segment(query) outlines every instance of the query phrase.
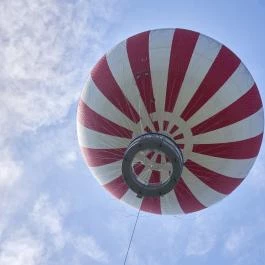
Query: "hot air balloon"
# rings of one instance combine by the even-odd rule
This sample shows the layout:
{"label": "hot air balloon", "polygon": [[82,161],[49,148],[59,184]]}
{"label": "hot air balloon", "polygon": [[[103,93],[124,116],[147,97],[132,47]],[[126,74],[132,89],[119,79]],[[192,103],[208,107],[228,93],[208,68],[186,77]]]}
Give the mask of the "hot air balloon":
{"label": "hot air balloon", "polygon": [[84,158],[92,174],[104,188],[117,198],[140,210],[158,214],[185,214],[201,210],[221,200],[229,194],[244,180],[256,159],[261,145],[263,132],[263,112],[262,103],[257,86],[248,70],[238,57],[229,49],[217,41],[200,33],[183,29],[159,29],[144,32],[133,36],[121,42],[101,58],[91,71],[89,79],[82,92],[77,111],[77,126],[78,140]]}

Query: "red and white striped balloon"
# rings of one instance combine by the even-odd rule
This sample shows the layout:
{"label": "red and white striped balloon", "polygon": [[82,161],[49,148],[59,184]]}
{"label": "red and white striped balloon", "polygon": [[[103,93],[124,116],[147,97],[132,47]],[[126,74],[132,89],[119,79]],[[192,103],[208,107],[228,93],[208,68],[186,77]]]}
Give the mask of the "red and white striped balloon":
{"label": "red and white striped balloon", "polygon": [[[83,90],[78,108],[77,121],[78,140],[85,160],[92,173],[103,187],[119,199],[141,210],[159,214],[172,214],[189,213],[203,209],[222,199],[236,188],[247,175],[257,157],[262,140],[263,130],[263,109],[258,89],[249,71],[235,54],[222,44],[200,33],[182,29],[159,29],[141,33],[131,37],[120,43],[99,60],[91,72],[90,78]],[[149,131],[158,132],[170,136],[181,148],[185,162],[181,178],[173,190],[163,196],[138,198],[134,192],[124,182],[121,169],[123,155],[128,145],[134,137]],[[146,177],[150,183],[160,181],[162,177],[154,169]],[[165,157],[153,152],[146,157],[159,165]]]}

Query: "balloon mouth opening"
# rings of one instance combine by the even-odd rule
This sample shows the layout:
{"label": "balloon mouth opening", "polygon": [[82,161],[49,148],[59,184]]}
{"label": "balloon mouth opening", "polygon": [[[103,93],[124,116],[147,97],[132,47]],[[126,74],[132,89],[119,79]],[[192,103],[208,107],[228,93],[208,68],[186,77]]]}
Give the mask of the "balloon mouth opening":
{"label": "balloon mouth opening", "polygon": [[122,172],[124,180],[130,189],[136,193],[137,197],[156,197],[165,195],[173,189],[181,176],[184,162],[182,153],[177,144],[168,136],[158,133],[147,133],[142,135],[141,135],[132,140],[125,152],[122,164]]}

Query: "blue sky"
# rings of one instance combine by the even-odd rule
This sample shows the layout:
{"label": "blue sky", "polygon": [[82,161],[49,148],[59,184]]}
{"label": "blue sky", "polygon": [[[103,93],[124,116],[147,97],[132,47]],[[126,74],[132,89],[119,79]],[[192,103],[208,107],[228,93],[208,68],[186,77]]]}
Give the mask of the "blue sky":
{"label": "blue sky", "polygon": [[[210,36],[224,43],[240,57],[252,74],[260,90],[264,103],[265,95],[265,50],[265,0],[225,1],[169,1],[83,0],[78,1],[48,0],[2,0],[0,6],[0,58],[1,62],[0,77],[0,129],[0,265],[41,265],[122,264],[137,212],[128,206],[114,199],[99,186],[86,167],[81,157],[77,141],[75,124],[77,101],[90,70],[100,56],[120,41],[136,33],[150,29],[179,27],[195,30]],[[219,203],[198,213],[182,216],[158,216],[142,213],[139,220],[127,264],[142,265],[183,264],[211,264],[262,265],[265,259],[265,183],[264,146],[248,177],[236,191]]]}

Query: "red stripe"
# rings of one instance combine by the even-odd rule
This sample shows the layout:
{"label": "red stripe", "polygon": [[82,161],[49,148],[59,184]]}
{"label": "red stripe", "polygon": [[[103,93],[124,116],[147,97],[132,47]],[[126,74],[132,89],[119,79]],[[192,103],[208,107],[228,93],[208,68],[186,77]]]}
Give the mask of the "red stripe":
{"label": "red stripe", "polygon": [[106,56],[103,56],[95,66],[91,72],[91,77],[97,87],[108,100],[130,119],[134,122],[137,123],[140,119],[139,115],[138,114],[134,108],[125,96],[113,76],[110,69],[106,59]]}
{"label": "red stripe", "polygon": [[123,176],[121,176],[104,185],[104,189],[105,188],[116,197],[119,199],[128,191],[128,187],[126,183],[124,181]]}
{"label": "red stripe", "polygon": [[154,151],[151,152],[146,156],[150,161],[152,157],[153,157],[155,153]]}
{"label": "red stripe", "polygon": [[211,156],[232,159],[247,159],[251,158],[256,157],[259,151],[262,140],[262,136],[263,134],[258,135],[258,136],[244,140],[240,141],[224,143],[214,144],[197,144],[193,145],[193,152],[199,153]]}
{"label": "red stripe", "polygon": [[155,170],[153,170],[150,177],[149,182],[151,184],[159,184],[160,182],[160,172]]}
{"label": "red stripe", "polygon": [[90,108],[81,100],[79,101],[78,110],[78,121],[84,126],[92,130],[110,135],[115,136],[132,139],[131,138],[133,133],[129,130],[109,120],[98,114]]}
{"label": "red stripe", "polygon": [[173,112],[178,95],[188,67],[191,58],[199,35],[198,33],[187,30],[181,29],[176,29],[174,35],[172,43],[170,58],[169,67],[167,87],[166,96],[165,107],[165,111],[169,112]]}
{"label": "red stripe", "polygon": [[136,35],[127,39],[127,51],[130,64],[134,77],[140,93],[142,99],[149,114],[156,111],[152,85],[150,68],[149,55],[149,36],[150,30]]}
{"label": "red stripe", "polygon": [[172,139],[176,140],[185,138],[184,137],[184,135],[182,133],[177,135]]}
{"label": "red stripe", "polygon": [[145,167],[144,165],[139,162],[140,163],[136,163],[133,167],[134,169],[134,173],[138,176],[140,175],[138,174],[142,174],[141,173]]}
{"label": "red stripe", "polygon": [[177,125],[174,125],[171,129],[169,133],[172,134],[177,131],[178,127]]}
{"label": "red stripe", "polygon": [[161,210],[160,197],[144,197],[141,206],[141,210],[157,214],[161,214]]}
{"label": "red stripe", "polygon": [[154,121],[153,124],[156,131],[157,132],[159,132],[159,125],[158,121]]}
{"label": "red stripe", "polygon": [[167,131],[168,125],[169,125],[169,121],[163,121],[163,130],[166,131]]}
{"label": "red stripe", "polygon": [[188,159],[185,163],[186,168],[202,181],[204,183],[208,186],[217,191],[223,194],[230,194],[243,180],[244,179],[229,177],[225,176],[210,170]]}
{"label": "red stripe", "polygon": [[224,45],[222,47],[204,79],[188,104],[181,115],[182,119],[186,121],[206,103],[219,89],[228,79],[234,72],[240,64],[240,60],[228,49]]}
{"label": "red stripe", "polygon": [[86,161],[89,167],[96,167],[112,163],[123,159],[124,153],[126,150],[126,148],[110,149],[95,149],[82,147],[82,153],[84,154],[85,158]]}
{"label": "red stripe", "polygon": [[199,202],[195,197],[181,178],[176,185],[174,189],[176,196],[181,207],[184,213],[188,213],[198,211],[203,209],[206,208],[206,207]]}
{"label": "red stripe", "polygon": [[147,132],[151,132],[151,130],[147,125],[144,130]]}
{"label": "red stripe", "polygon": [[255,84],[246,94],[245,94],[229,106],[213,116],[201,123],[192,128],[193,135],[201,134],[221,128],[237,122],[248,117],[249,116],[257,112],[262,106],[261,98],[258,90]]}
{"label": "red stripe", "polygon": [[156,163],[161,163],[161,154],[158,154],[156,159]]}

